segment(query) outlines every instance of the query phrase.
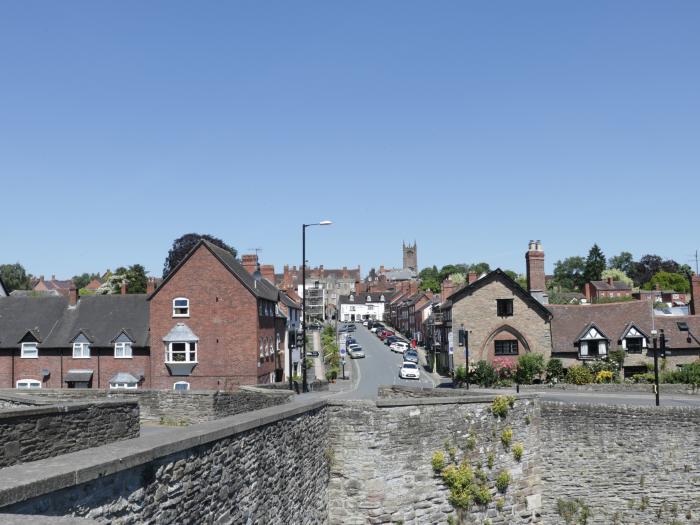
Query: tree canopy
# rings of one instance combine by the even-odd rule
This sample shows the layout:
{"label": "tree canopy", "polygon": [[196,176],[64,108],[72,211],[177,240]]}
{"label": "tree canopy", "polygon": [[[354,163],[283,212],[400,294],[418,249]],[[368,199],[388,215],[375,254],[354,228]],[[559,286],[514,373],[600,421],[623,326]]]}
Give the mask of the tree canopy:
{"label": "tree canopy", "polygon": [[621,271],[628,276],[629,276],[633,273],[635,264],[633,256],[630,252],[622,251],[619,255],[611,257],[608,263],[608,267],[611,269],[616,269]]}
{"label": "tree canopy", "polygon": [[682,274],[663,271],[660,271],[651,278],[649,282],[645,283],[644,289],[653,290],[657,284],[663,290],[672,290],[681,293],[685,293],[691,290],[687,276]]}
{"label": "tree canopy", "polygon": [[419,277],[421,281],[420,286],[420,290],[425,291],[430,290],[436,293],[440,291],[439,271],[436,266],[431,267],[426,267],[419,273]]}
{"label": "tree canopy", "polygon": [[128,294],[146,293],[147,285],[147,278],[145,268],[139,264],[134,264],[127,268],[123,267],[119,267],[113,273],[108,273],[105,277],[105,281],[96,292],[98,294],[119,294],[121,291],[121,284],[126,281]]}
{"label": "tree canopy", "polygon": [[584,270],[584,278],[585,282],[598,281],[601,279],[602,273],[606,268],[606,259],[602,251],[598,245],[594,244],[589,251],[588,257],[587,257]]}
{"label": "tree canopy", "polygon": [[193,247],[202,239],[206,240],[219,247],[232,253],[234,257],[237,255],[237,250],[220,239],[216,237],[206,234],[188,233],[174,240],[171,248],[165,261],[163,271],[163,278],[166,278],[186,256]]}
{"label": "tree canopy", "polygon": [[93,279],[100,279],[101,275],[98,273],[82,273],[84,274],[72,276],[72,280],[78,290],[86,287]]}
{"label": "tree canopy", "polygon": [[627,284],[628,286],[633,287],[633,280],[629,277],[621,270],[617,268],[608,268],[602,272],[601,277],[604,280],[610,277],[615,281],[621,281]]}
{"label": "tree canopy", "polygon": [[6,264],[0,265],[0,276],[7,289],[8,293],[14,290],[26,290],[31,288],[31,276],[27,274],[23,266],[19,262],[14,264]]}
{"label": "tree canopy", "polygon": [[554,273],[553,284],[565,291],[581,290],[585,282],[584,273],[586,262],[584,258],[580,256],[572,256],[556,262],[554,266]]}

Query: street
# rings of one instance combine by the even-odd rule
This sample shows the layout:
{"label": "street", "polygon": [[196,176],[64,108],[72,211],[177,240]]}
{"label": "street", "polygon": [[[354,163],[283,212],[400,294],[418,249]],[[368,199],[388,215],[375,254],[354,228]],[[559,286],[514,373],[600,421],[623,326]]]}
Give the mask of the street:
{"label": "street", "polygon": [[434,386],[430,377],[424,370],[424,363],[420,363],[421,375],[420,380],[407,380],[399,378],[398,371],[402,361],[402,355],[391,351],[383,342],[360,323],[357,323],[357,328],[355,332],[351,332],[352,336],[365,351],[366,357],[359,359],[348,359],[348,365],[352,366],[352,371],[356,388],[341,395],[344,399],[376,399],[378,386],[383,385],[399,385],[427,387],[431,388]]}

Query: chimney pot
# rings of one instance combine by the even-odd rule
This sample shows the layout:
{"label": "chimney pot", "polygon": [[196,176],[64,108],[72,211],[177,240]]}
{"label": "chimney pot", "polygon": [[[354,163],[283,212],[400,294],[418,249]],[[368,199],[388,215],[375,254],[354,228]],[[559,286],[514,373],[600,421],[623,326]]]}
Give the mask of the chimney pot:
{"label": "chimney pot", "polygon": [[149,278],[147,282],[147,287],[146,292],[149,296],[155,292],[155,279],[153,278]]}
{"label": "chimney pot", "polygon": [[74,306],[77,304],[78,300],[78,291],[75,285],[71,285],[69,289],[69,305]]}

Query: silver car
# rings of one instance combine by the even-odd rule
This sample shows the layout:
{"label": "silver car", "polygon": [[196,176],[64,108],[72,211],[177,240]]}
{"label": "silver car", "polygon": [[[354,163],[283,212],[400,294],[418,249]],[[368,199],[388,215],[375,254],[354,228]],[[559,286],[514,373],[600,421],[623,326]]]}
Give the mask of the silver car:
{"label": "silver car", "polygon": [[353,359],[360,358],[364,358],[365,354],[361,346],[356,344],[351,344],[348,348],[348,355]]}

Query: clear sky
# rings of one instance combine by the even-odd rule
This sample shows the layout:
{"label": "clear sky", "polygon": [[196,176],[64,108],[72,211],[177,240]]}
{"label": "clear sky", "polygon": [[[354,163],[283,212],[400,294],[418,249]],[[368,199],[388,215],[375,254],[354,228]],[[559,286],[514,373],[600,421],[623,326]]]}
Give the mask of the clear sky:
{"label": "clear sky", "polygon": [[685,263],[700,244],[700,28],[699,1],[415,1],[154,1],[4,1],[0,13],[0,262],[22,262],[29,272],[63,277],[139,262],[157,276],[173,239],[186,232],[211,233],[243,251],[262,247],[261,259],[278,266],[301,263],[301,223],[332,219],[334,226],[309,230],[307,254],[310,264],[360,266],[401,265],[401,241],[418,240],[420,266],[481,261],[522,272],[528,239],[542,239],[550,272],[555,259],[584,253],[597,241],[608,257],[627,249],[637,257],[652,252]]}

